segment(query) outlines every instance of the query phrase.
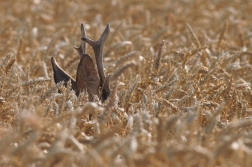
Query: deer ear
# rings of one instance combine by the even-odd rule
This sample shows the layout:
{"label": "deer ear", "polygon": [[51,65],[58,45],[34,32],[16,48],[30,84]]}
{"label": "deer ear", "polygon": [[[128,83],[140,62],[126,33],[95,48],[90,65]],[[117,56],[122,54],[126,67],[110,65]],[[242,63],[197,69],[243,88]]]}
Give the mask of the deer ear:
{"label": "deer ear", "polygon": [[76,83],[72,77],[70,76],[62,69],[60,67],[56,61],[54,57],[51,57],[51,61],[54,74],[54,80],[56,84],[62,81],[64,81],[65,88],[67,86],[67,82],[70,80],[71,80],[72,88],[75,92],[77,88],[76,85]]}
{"label": "deer ear", "polygon": [[98,95],[98,90],[100,81],[98,75],[98,74],[92,59],[91,58],[88,54],[84,54],[81,58],[80,62],[78,66],[76,79],[77,91],[77,97],[81,92],[86,91],[87,91],[89,95],[89,100],[93,101],[93,95]]}

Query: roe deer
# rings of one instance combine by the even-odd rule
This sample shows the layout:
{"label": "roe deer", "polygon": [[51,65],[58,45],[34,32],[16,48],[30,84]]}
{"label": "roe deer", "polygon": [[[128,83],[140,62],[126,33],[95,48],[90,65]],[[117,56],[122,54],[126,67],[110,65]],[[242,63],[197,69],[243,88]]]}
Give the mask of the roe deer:
{"label": "roe deer", "polygon": [[[87,91],[89,96],[89,100],[93,102],[94,95],[97,95],[103,103],[107,99],[110,93],[109,80],[110,76],[105,77],[103,62],[103,50],[104,44],[108,35],[110,31],[110,26],[108,23],[105,29],[98,41],[94,41],[88,38],[87,38],[85,29],[83,24],[81,24],[81,42],[79,47],[73,47],[77,50],[80,57],[80,61],[77,70],[76,81],[62,69],[60,67],[57,63],[54,57],[51,57],[51,61],[53,69],[54,75],[54,79],[55,83],[59,83],[59,82],[63,81],[66,87],[68,81],[71,81],[72,88],[76,93],[77,97],[82,91]],[[93,48],[97,66],[98,74],[92,59],[86,52],[86,42]]]}

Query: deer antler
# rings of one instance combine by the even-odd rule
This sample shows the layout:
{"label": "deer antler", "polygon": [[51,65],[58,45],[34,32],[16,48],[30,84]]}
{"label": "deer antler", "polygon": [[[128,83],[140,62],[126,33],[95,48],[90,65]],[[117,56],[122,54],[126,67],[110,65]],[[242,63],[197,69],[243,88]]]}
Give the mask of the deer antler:
{"label": "deer antler", "polygon": [[[54,79],[55,83],[60,83],[58,82],[64,81],[64,85],[67,86],[67,82],[70,80],[71,80],[72,88],[77,94],[78,95],[79,93],[77,89],[77,86],[75,80],[62,69],[61,68],[56,61],[54,57],[51,57],[51,61],[53,69],[54,75]],[[74,47],[78,52],[80,57],[81,59],[83,54],[84,56],[86,49],[86,44],[85,42],[81,40],[80,45],[79,47]],[[86,37],[86,33],[85,28],[83,23],[81,23],[81,37],[84,38]]]}
{"label": "deer antler", "polygon": [[[89,100],[92,101],[93,101],[93,95],[98,95],[99,82],[99,78],[98,78],[96,69],[92,59],[91,58],[88,54],[85,54],[86,50],[86,44],[82,39],[79,47],[74,47],[78,52],[81,59],[77,69],[76,81],[77,89],[76,95],[79,96],[79,94],[83,91],[87,91],[89,95]],[[81,38],[85,38],[86,36],[86,32],[83,24],[81,22]]]}
{"label": "deer antler", "polygon": [[110,31],[110,26],[111,25],[107,24],[106,28],[99,39],[100,40],[94,41],[86,37],[83,38],[83,36],[81,39],[89,44],[93,49],[95,54],[96,64],[97,62],[98,73],[100,78],[100,82],[99,84],[101,88],[102,94],[102,101],[105,101],[108,97],[110,93],[109,84],[109,77],[105,77],[103,62],[103,50],[104,44]]}
{"label": "deer antler", "polygon": [[[82,40],[81,39],[80,46],[78,47],[74,47],[78,52],[80,57],[86,53],[86,43]],[[87,37],[86,34],[85,28],[83,23],[81,23],[81,38],[83,38]]]}

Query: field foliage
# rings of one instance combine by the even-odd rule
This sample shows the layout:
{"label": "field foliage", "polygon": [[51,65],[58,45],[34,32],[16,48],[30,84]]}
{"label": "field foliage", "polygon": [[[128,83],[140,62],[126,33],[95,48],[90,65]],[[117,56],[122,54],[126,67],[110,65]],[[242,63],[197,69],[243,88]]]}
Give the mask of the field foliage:
{"label": "field foliage", "polygon": [[[25,167],[66,166],[161,166],[190,166],[194,167],[221,166],[252,166],[252,93],[251,89],[252,73],[252,25],[251,21],[252,1],[243,0],[155,0],[151,1],[125,0],[74,0],[70,1],[52,0],[9,0],[0,2],[0,133],[0,166]],[[89,38],[97,40],[109,22],[111,30],[104,47],[104,63],[106,75],[113,74],[118,77],[110,83],[111,94],[103,104],[97,98],[90,103],[84,91],[78,98],[70,88],[70,84],[65,88],[62,83],[54,84],[50,58],[54,56],[59,65],[75,79],[79,57],[74,47],[80,44],[80,23],[84,23]],[[93,49],[88,45],[87,52],[94,59]]]}

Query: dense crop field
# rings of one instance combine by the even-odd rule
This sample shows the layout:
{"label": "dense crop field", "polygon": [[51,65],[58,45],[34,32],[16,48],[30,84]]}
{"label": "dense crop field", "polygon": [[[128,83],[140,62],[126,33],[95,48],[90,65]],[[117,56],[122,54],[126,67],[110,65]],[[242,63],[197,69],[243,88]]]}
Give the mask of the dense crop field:
{"label": "dense crop field", "polygon": [[[123,0],[75,0],[71,1],[51,0],[9,0],[0,2],[0,166],[22,167],[71,166],[121,166],[146,166],[206,167],[219,166],[252,166],[252,93],[251,89],[252,73],[252,1],[246,0],[155,0],[151,1]],[[104,62],[105,74],[117,76],[110,84],[111,94],[103,104],[97,96],[90,102],[87,93],[83,92],[77,97],[69,85],[65,88],[62,82],[55,84],[51,62],[51,57],[55,58],[61,67],[74,78],[80,58],[73,46],[79,46],[81,39],[80,23],[84,24],[88,37],[95,40],[99,38],[108,23],[110,24],[110,33],[104,46]],[[87,52],[95,61],[93,49],[87,44]]]}

